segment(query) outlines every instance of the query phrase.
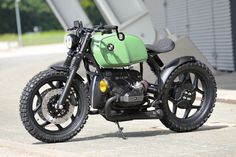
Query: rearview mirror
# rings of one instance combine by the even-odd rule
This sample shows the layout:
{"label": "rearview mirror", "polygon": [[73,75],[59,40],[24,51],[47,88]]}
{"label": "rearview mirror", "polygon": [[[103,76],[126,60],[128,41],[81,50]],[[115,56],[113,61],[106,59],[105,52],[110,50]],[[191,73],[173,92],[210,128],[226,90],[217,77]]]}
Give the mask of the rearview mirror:
{"label": "rearview mirror", "polygon": [[80,21],[76,20],[75,22],[74,20],[74,27],[80,28],[78,27],[80,27]]}

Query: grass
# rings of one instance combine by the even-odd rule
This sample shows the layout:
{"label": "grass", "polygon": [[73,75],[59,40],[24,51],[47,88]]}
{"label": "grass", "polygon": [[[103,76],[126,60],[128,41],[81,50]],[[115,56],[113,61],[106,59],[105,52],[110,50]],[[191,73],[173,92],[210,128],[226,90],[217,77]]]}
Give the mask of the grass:
{"label": "grass", "polygon": [[16,41],[17,39],[17,35],[15,34],[3,34],[1,36],[0,34],[0,39],[1,43],[3,41]]}
{"label": "grass", "polygon": [[[35,45],[49,44],[58,43],[63,43],[64,41],[64,36],[67,34],[63,31],[46,31],[48,32],[31,33],[26,33],[22,35],[23,43],[24,46]],[[2,41],[11,42],[16,41],[17,43],[18,38],[17,34],[2,34],[4,35],[0,35],[0,42]]]}

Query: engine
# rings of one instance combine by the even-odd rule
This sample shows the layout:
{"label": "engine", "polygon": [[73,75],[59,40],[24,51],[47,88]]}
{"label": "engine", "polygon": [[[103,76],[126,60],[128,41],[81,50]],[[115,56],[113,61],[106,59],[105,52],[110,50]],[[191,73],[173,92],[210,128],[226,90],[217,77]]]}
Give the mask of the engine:
{"label": "engine", "polygon": [[138,105],[143,104],[144,100],[144,98],[148,85],[146,81],[142,80],[142,76],[141,75],[138,71],[134,70],[124,69],[103,69],[102,71],[103,75],[109,86],[108,91],[105,93],[101,93],[99,89],[97,89],[98,83],[102,78],[94,78],[92,83],[93,83],[91,91],[92,95],[91,96],[91,103],[93,108],[103,108],[107,98],[111,97],[116,95],[119,96],[119,100],[116,102],[116,106],[125,107],[135,106]]}

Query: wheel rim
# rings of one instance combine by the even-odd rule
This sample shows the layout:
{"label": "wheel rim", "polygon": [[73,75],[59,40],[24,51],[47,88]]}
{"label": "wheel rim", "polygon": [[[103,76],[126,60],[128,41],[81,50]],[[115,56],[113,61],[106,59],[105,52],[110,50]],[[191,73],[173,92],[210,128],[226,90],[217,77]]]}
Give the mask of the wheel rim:
{"label": "wheel rim", "polygon": [[34,90],[33,95],[31,101],[31,108],[30,110],[33,121],[39,129],[43,131],[51,134],[55,134],[60,133],[67,130],[67,128],[71,127],[75,122],[75,118],[80,118],[81,114],[80,114],[82,109],[81,100],[81,95],[77,86],[72,85],[71,90],[72,88],[74,92],[73,94],[75,98],[75,101],[69,103],[77,103],[75,104],[74,105],[74,109],[73,113],[69,119],[65,122],[61,124],[54,124],[48,121],[43,115],[42,110],[42,106],[43,98],[46,94],[48,92],[57,89],[61,89],[65,86],[66,78],[58,77],[59,78],[54,78],[48,79],[44,81],[39,85],[37,89]]}
{"label": "wheel rim", "polygon": [[172,83],[167,93],[167,104],[170,112],[171,112],[173,117],[177,118],[179,120],[186,120],[199,117],[204,111],[208,109],[208,106],[209,100],[211,96],[211,90],[209,84],[209,82],[205,76],[201,73],[197,71],[190,69],[192,70],[188,70],[180,72],[172,81]]}

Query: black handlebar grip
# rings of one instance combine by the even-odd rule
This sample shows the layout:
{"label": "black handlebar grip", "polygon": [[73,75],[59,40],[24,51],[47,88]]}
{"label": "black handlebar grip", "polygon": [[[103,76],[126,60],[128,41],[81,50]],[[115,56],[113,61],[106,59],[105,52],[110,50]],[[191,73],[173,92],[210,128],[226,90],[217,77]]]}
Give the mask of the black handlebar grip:
{"label": "black handlebar grip", "polygon": [[112,25],[104,25],[103,28],[106,29],[110,29],[110,30],[114,29],[118,29],[118,26]]}
{"label": "black handlebar grip", "polygon": [[71,27],[73,28],[68,28],[67,31],[70,31],[75,30],[75,27]]}

